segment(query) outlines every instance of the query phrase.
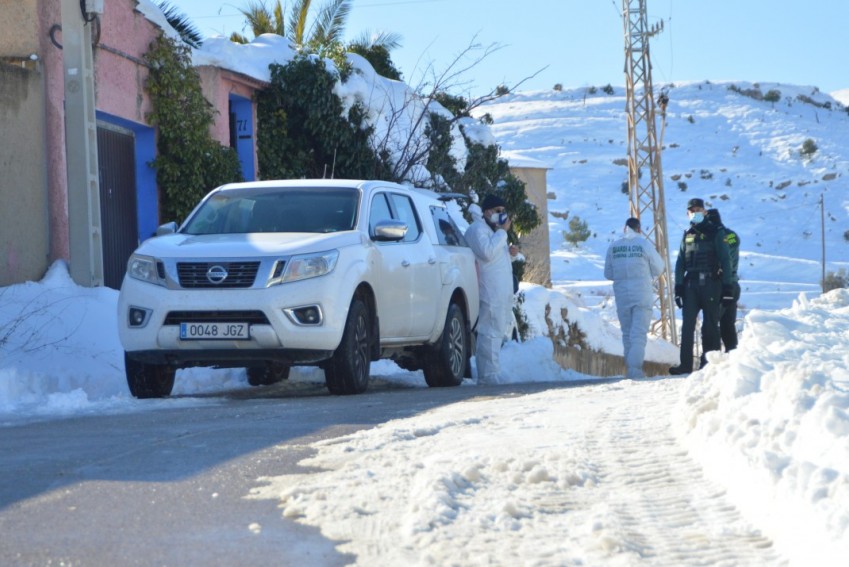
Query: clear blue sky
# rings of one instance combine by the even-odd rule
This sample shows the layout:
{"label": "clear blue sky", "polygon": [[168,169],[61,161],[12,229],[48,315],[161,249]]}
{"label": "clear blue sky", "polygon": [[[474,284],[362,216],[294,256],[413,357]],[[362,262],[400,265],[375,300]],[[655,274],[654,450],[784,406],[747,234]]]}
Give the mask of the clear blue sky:
{"label": "clear blue sky", "polygon": [[[463,76],[467,83],[454,94],[480,94],[503,83],[511,86],[544,68],[537,76],[521,85],[520,90],[548,89],[558,82],[567,87],[624,85],[624,30],[620,15],[622,0],[355,0],[346,30],[349,40],[365,31],[392,31],[402,35],[402,47],[392,54],[406,81],[415,87],[429,66],[440,73],[473,41],[484,47],[497,44],[500,48]],[[825,93],[849,87],[849,57],[845,51],[846,5],[838,0],[820,0],[811,3],[771,0],[648,0],[649,23],[664,22],[664,31],[651,41],[654,84],[690,80],[773,82],[815,86]],[[247,31],[238,8],[248,6],[248,0],[171,0],[206,35]],[[317,7],[323,5],[323,0],[314,0]]]}

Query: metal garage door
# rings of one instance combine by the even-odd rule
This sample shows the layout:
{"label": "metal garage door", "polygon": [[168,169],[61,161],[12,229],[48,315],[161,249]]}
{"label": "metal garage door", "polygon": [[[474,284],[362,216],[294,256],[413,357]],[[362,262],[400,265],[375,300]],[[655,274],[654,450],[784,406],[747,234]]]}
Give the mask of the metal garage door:
{"label": "metal garage door", "polygon": [[98,122],[97,138],[100,175],[100,199],[103,251],[104,285],[119,290],[125,272],[128,258],[138,245],[138,232],[136,195],[135,140],[132,132],[103,122]]}

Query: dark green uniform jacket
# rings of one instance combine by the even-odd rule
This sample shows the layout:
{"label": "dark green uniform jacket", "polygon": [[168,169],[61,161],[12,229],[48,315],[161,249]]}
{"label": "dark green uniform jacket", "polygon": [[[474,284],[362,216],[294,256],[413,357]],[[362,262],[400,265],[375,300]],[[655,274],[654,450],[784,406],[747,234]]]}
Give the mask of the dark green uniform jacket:
{"label": "dark green uniform jacket", "polygon": [[729,248],[730,262],[733,282],[738,282],[739,280],[738,276],[739,256],[740,239],[736,232],[722,225],[720,226],[725,232],[725,241]]}
{"label": "dark green uniform jacket", "polygon": [[729,246],[726,240],[726,232],[722,227],[709,220],[705,220],[700,223],[689,227],[684,233],[676,262],[675,271],[676,295],[680,295],[683,301],[682,314],[682,330],[680,342],[680,366],[669,370],[674,374],[689,373],[693,368],[694,333],[698,314],[702,312],[702,355],[701,364],[705,364],[704,353],[721,349],[719,328],[720,306],[723,288],[732,288],[733,282]]}
{"label": "dark green uniform jacket", "polygon": [[741,295],[741,288],[738,275],[739,256],[740,240],[736,232],[722,225],[721,226],[725,233],[725,241],[729,248],[730,260],[733,284],[733,302],[722,306],[720,310],[720,318],[719,322],[721,342],[727,352],[737,348],[738,340],[736,327],[737,309],[737,304]]}
{"label": "dark green uniform jacket", "polygon": [[704,273],[706,277],[713,279],[720,279],[723,285],[730,285],[734,282],[733,275],[737,273],[732,267],[729,246],[726,240],[726,230],[707,219],[698,224],[690,226],[683,236],[675,266],[675,285],[683,285],[686,279],[697,277],[699,273]]}

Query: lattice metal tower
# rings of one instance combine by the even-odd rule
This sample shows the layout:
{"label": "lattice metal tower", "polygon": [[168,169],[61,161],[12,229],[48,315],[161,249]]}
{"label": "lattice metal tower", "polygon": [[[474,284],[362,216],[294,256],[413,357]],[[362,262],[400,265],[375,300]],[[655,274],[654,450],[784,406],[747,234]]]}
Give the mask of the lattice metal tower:
{"label": "lattice metal tower", "polygon": [[[671,286],[673,281],[669,258],[667,227],[661,160],[661,145],[658,141],[655,118],[656,104],[653,93],[648,39],[663,29],[662,23],[651,28],[647,25],[646,0],[623,0],[623,16],[625,39],[626,106],[628,125],[628,146],[629,188],[631,215],[640,218],[646,238],[652,242],[664,260],[665,267],[664,272],[658,280],[655,305],[659,307],[660,319],[653,324],[652,331],[666,340],[678,343]],[[661,111],[661,123],[665,123],[666,95],[661,95],[658,105]]]}

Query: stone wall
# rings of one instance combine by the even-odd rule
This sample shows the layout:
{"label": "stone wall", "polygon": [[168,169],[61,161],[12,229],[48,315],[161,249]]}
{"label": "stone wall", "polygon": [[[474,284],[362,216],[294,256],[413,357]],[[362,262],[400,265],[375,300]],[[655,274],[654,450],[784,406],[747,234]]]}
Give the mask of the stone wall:
{"label": "stone wall", "polygon": [[0,286],[31,280],[40,280],[48,267],[49,246],[49,230],[47,208],[47,188],[45,167],[43,78],[39,64],[32,62],[11,63],[9,58],[0,58],[0,122],[3,132],[0,136],[0,235]]}
{"label": "stone wall", "polygon": [[521,235],[520,242],[522,253],[526,259],[526,263],[523,281],[551,288],[550,249],[548,220],[546,168],[518,167],[511,165],[511,172],[519,179],[525,183],[528,200],[535,205],[541,222],[539,226],[529,233]]}
{"label": "stone wall", "polygon": [[[626,370],[623,357],[588,349],[584,349],[568,346],[554,345],[554,358],[562,368],[574,370],[583,374],[606,377],[613,376],[624,376]],[[669,364],[646,361],[642,367],[646,376],[660,376],[669,374]]]}

